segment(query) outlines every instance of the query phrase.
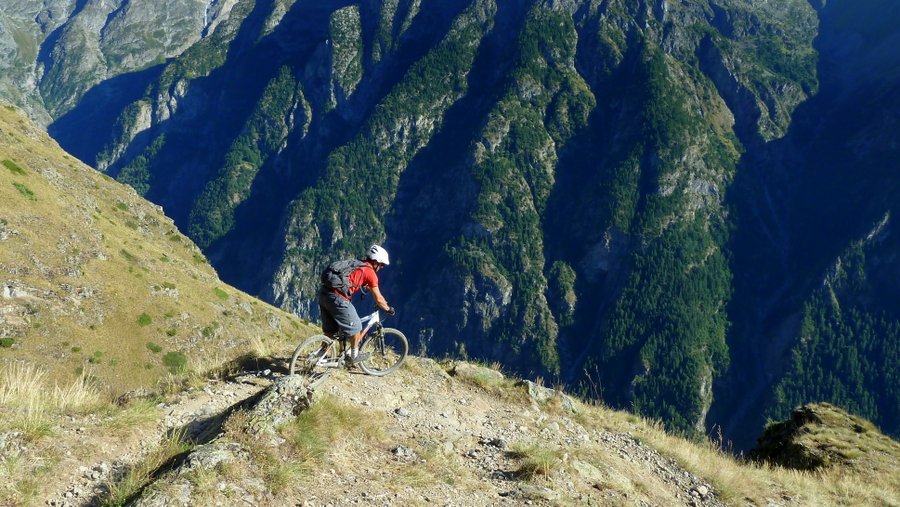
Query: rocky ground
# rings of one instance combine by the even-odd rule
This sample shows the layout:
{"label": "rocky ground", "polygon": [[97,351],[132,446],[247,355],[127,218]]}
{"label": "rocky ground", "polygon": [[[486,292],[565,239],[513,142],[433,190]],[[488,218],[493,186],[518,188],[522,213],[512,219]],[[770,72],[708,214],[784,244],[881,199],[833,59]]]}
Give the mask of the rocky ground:
{"label": "rocky ground", "polygon": [[[178,430],[198,445],[172,469],[153,478],[157,481],[133,499],[135,505],[454,505],[721,505],[712,486],[625,432],[613,431],[585,415],[587,408],[576,401],[535,384],[512,381],[493,370],[464,363],[443,365],[427,359],[410,358],[409,364],[389,377],[377,378],[350,371],[337,371],[316,391],[307,393],[304,385],[273,371],[252,372],[189,391],[158,407],[165,416],[153,430],[135,434],[129,442],[97,442],[102,455],[92,463],[72,463],[71,473],[47,492],[46,505],[63,506],[101,505],[108,496],[111,482],[140,462],[157,442]],[[307,408],[296,400],[330,404],[359,417],[350,424],[377,426],[373,432],[347,432],[310,466],[291,477],[291,483],[278,485],[254,460],[260,446],[287,463],[291,457],[282,451],[290,446],[274,427],[292,412]],[[239,413],[248,438],[238,438],[223,429]],[[71,436],[97,433],[88,419],[71,429]],[[230,462],[230,473],[222,472]]]}
{"label": "rocky ground", "polygon": [[[155,426],[139,430],[124,438],[103,438],[104,424],[99,416],[70,417],[56,439],[63,454],[62,462],[72,466],[57,466],[62,470],[69,470],[70,474],[55,477],[53,483],[46,485],[46,505],[66,507],[101,505],[108,496],[111,483],[144,458],[165,438],[177,433],[190,440],[201,442],[214,437],[209,432],[218,430],[223,417],[270,386],[274,378],[270,370],[249,372],[226,381],[212,381],[201,388],[180,393],[169,402],[159,403],[154,412],[163,416]],[[87,463],[78,462],[77,453],[68,447],[76,447],[80,438],[90,438],[97,459]]]}

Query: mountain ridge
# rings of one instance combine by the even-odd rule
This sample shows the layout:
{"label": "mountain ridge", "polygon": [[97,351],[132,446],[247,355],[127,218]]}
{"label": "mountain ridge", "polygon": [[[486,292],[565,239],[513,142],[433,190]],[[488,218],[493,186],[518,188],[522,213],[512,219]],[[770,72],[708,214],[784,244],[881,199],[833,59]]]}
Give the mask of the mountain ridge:
{"label": "mountain ridge", "polygon": [[[503,361],[525,374],[545,376],[664,421],[684,432],[703,433],[721,425],[728,436],[752,435],[769,413],[781,418],[792,408],[776,401],[805,393],[797,365],[818,363],[821,349],[803,348],[800,332],[806,305],[817,305],[816,288],[848,246],[895,207],[892,113],[896,106],[892,21],[900,15],[890,1],[754,4],[731,1],[666,2],[402,1],[234,3],[226,19],[186,52],[140,74],[122,75],[113,87],[135,82],[130,106],[114,100],[77,106],[49,128],[64,145],[158,203],[202,246],[224,279],[307,318],[315,318],[315,274],[332,257],[357,255],[373,242],[385,242],[398,262],[383,274],[417,351]],[[888,409],[897,397],[887,388],[873,405],[855,406],[896,434]],[[855,402],[843,394],[857,372],[850,368],[822,396],[845,406]],[[87,110],[117,120],[109,136],[84,128]],[[881,375],[891,387],[899,382],[889,368]],[[887,324],[898,320],[896,310],[886,309]]]}
{"label": "mountain ridge", "polygon": [[[132,189],[79,163],[10,106],[0,106],[0,393],[0,464],[0,502],[12,505],[212,505],[242,501],[259,505],[445,504],[572,505],[642,502],[669,505],[801,505],[890,504],[900,498],[896,473],[899,446],[862,421],[830,408],[829,413],[854,422],[848,430],[879,442],[877,460],[870,461],[872,449],[848,438],[839,451],[860,462],[809,475],[737,460],[722,441],[690,440],[666,432],[662,424],[549,388],[477,363],[410,356],[398,371],[383,378],[338,369],[314,392],[303,377],[285,374],[293,346],[318,329],[222,283],[194,245],[178,232],[157,206],[140,198]],[[885,468],[858,467],[859,463],[885,463]],[[817,428],[827,437],[830,423]]]}

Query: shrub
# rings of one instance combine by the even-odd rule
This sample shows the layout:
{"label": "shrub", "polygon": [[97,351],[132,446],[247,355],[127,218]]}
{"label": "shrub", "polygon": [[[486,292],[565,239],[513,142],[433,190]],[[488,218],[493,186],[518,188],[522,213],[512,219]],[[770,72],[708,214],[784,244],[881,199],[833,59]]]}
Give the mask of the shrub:
{"label": "shrub", "polygon": [[170,373],[177,375],[184,372],[187,364],[187,358],[183,353],[174,351],[172,352],[168,352],[163,358],[163,363]]}
{"label": "shrub", "polygon": [[166,335],[170,337],[176,336],[177,332],[177,329],[175,328],[171,328],[166,331]]}
{"label": "shrub", "polygon": [[0,347],[5,348],[10,348],[15,343],[15,339],[10,337],[8,337],[0,339]]}
{"label": "shrub", "polygon": [[162,351],[162,347],[159,345],[153,342],[149,342],[145,345],[149,350],[155,353],[158,353]]}
{"label": "shrub", "polygon": [[12,183],[18,190],[22,195],[30,200],[36,200],[34,194],[28,187],[23,184],[19,183]]}
{"label": "shrub", "polygon": [[27,174],[26,171],[19,166],[14,162],[5,158],[1,163],[14,174],[23,176]]}
{"label": "shrub", "polygon": [[137,322],[139,326],[144,327],[152,323],[152,317],[146,313],[143,313],[138,317]]}

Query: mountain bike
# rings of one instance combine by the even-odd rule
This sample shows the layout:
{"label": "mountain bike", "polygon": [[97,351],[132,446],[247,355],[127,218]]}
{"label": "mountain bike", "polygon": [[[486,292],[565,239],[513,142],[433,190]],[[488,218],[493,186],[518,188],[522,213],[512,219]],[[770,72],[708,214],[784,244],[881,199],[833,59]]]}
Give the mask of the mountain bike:
{"label": "mountain bike", "polygon": [[[360,319],[364,327],[359,356],[369,355],[363,360],[355,363],[364,373],[375,376],[384,376],[398,369],[404,361],[408,353],[408,342],[404,334],[396,329],[384,327],[381,322],[380,312],[377,311]],[[348,344],[348,336],[341,331],[333,338],[323,335],[315,335],[302,342],[295,350],[292,356],[289,370],[291,375],[299,374],[307,376],[311,388],[320,385],[332,372],[335,368],[350,367],[344,353]]]}

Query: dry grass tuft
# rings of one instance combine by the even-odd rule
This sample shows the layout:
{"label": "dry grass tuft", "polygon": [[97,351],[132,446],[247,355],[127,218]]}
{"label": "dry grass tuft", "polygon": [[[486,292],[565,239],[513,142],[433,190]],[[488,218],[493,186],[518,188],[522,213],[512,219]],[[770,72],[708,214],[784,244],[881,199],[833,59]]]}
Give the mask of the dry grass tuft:
{"label": "dry grass tuft", "polygon": [[[845,469],[836,469],[820,473],[805,472],[758,464],[741,460],[726,452],[719,443],[711,441],[700,443],[691,441],[668,434],[661,423],[642,419],[630,414],[591,407],[587,418],[597,410],[605,412],[604,425],[611,430],[631,432],[640,438],[642,442],[656,449],[662,454],[675,460],[680,466],[711,483],[722,501],[730,505],[765,505],[784,496],[794,498],[801,505],[829,506],[834,505],[900,505],[900,481],[895,474],[861,474]],[[603,414],[598,414],[598,418],[604,418]]]}
{"label": "dry grass tuft", "polygon": [[563,462],[563,452],[557,449],[551,449],[535,443],[525,444],[517,443],[512,445],[508,453],[510,457],[519,460],[519,467],[516,471],[516,476],[526,480],[531,480],[539,476],[548,476],[555,470],[559,469]]}
{"label": "dry grass tuft", "polygon": [[458,380],[474,385],[493,395],[497,396],[507,401],[519,403],[528,403],[530,398],[527,393],[517,386],[519,379],[507,377],[499,370],[499,366],[495,363],[489,366],[469,362],[453,361],[447,367],[448,373]]}
{"label": "dry grass tuft", "polygon": [[295,457],[294,462],[312,467],[322,463],[330,456],[334,457],[339,454],[330,452],[348,441],[365,441],[371,443],[383,440],[384,416],[358,407],[344,404],[333,396],[324,396],[318,400],[307,410],[302,413],[295,419],[282,428],[281,432],[291,445]]}
{"label": "dry grass tuft", "polygon": [[51,387],[46,379],[46,371],[34,365],[18,362],[3,369],[0,375],[0,410],[8,412],[8,426],[20,431],[30,440],[35,440],[50,433],[55,418],[62,413],[83,412],[99,408],[102,404],[102,397],[90,384],[88,374],[83,374],[71,384],[60,387],[57,383]]}

